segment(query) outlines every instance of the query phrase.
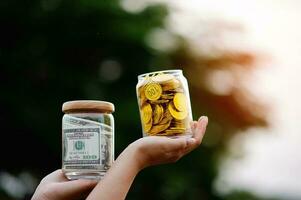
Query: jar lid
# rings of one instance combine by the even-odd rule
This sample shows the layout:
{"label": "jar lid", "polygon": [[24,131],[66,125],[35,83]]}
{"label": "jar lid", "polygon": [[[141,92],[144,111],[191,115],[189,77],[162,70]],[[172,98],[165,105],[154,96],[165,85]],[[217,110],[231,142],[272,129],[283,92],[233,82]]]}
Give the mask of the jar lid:
{"label": "jar lid", "polygon": [[100,112],[111,113],[115,111],[114,104],[113,104],[109,102],[103,101],[85,100],[78,100],[74,101],[69,101],[64,103],[62,107],[62,111],[65,112]]}

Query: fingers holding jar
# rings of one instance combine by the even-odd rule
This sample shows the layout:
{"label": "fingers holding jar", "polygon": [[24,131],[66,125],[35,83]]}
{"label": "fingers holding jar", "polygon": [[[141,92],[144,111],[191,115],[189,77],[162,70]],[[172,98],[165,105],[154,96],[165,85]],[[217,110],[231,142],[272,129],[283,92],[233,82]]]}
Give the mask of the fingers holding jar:
{"label": "fingers holding jar", "polygon": [[136,162],[138,162],[141,169],[150,166],[160,164],[168,163],[177,161],[185,155],[193,150],[199,146],[205,133],[208,121],[208,117],[201,117],[198,122],[194,121],[192,126],[193,128],[193,137],[179,137],[175,138],[155,136],[144,137],[136,141],[129,146],[135,153]]}
{"label": "fingers holding jar", "polygon": [[188,144],[186,149],[184,153],[186,154],[190,152],[199,146],[201,143],[205,134],[207,125],[208,123],[208,117],[204,116],[201,116],[198,121],[193,121],[191,124],[193,135],[190,139],[189,137],[187,141]]}

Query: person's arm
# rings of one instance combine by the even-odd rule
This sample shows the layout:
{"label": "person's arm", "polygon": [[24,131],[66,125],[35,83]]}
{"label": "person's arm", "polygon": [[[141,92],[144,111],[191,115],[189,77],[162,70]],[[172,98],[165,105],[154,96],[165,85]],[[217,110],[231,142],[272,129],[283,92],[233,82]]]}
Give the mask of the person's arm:
{"label": "person's arm", "polygon": [[138,140],[129,145],[119,156],[105,176],[104,179],[97,183],[96,181],[88,180],[76,180],[70,181],[66,178],[61,170],[57,170],[47,176],[41,181],[34,194],[31,200],[78,200],[87,197],[87,200],[124,200],[135,177],[139,171],[148,166],[177,161],[179,159],[184,155],[196,148],[201,142],[205,132],[208,120],[207,117],[201,117],[198,122],[192,122],[193,137],[189,139],[182,138],[174,139],[156,136],[145,137]]}
{"label": "person's arm", "polygon": [[115,200],[124,199],[135,177],[141,168],[138,164],[136,160],[137,154],[133,148],[126,148],[119,156],[105,176],[98,184],[90,194],[86,200],[94,200],[98,199],[101,200],[106,199],[110,200],[114,199]]}
{"label": "person's arm", "polygon": [[198,146],[201,142],[205,132],[208,121],[208,117],[201,117],[198,122],[192,122],[192,128],[194,134],[192,138],[185,138],[181,137],[173,139],[172,138],[155,136],[145,137],[138,140],[128,146],[119,156],[105,176],[103,180],[100,181],[87,198],[87,200],[124,200],[135,177],[143,168],[154,165],[172,162],[175,162]]}

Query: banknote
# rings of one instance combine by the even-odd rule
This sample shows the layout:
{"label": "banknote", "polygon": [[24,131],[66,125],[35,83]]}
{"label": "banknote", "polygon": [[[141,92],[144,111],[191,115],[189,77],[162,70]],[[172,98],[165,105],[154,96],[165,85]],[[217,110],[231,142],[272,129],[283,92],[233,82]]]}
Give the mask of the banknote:
{"label": "banknote", "polygon": [[[111,163],[114,158],[114,153],[113,149],[114,144],[113,137],[113,129],[109,125],[102,123],[69,115],[65,115],[63,119],[63,130],[65,147],[63,151],[64,158],[71,158],[68,162],[65,160],[68,164],[79,164],[79,162],[85,162],[85,164],[92,164],[93,160],[78,161],[83,159],[82,155],[77,155],[81,152],[78,150],[81,146],[84,151],[86,146],[87,153],[86,157],[92,155],[98,155],[95,162],[99,162],[101,168],[105,169],[110,167]],[[78,145],[77,147],[75,146],[77,141]],[[97,150],[93,147],[98,147]],[[74,147],[77,148],[74,151]],[[70,156],[71,153],[73,157]]]}
{"label": "banknote", "polygon": [[112,131],[112,127],[106,124],[90,120],[77,117],[76,117],[69,115],[65,115],[64,118],[63,126],[64,130],[66,128],[86,127],[94,127],[96,126],[101,128],[102,129],[107,130],[103,133],[105,134],[108,134],[108,132]]}

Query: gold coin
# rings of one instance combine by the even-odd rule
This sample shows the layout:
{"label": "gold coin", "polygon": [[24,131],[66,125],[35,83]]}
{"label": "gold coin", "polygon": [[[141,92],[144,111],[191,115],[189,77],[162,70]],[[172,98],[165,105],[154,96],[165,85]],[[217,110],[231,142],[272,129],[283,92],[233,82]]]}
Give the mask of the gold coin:
{"label": "gold coin", "polygon": [[171,101],[168,105],[168,109],[170,113],[174,118],[178,120],[182,120],[186,118],[188,114],[187,110],[181,111],[177,111],[174,106],[172,102]]}
{"label": "gold coin", "polygon": [[152,109],[150,104],[147,103],[143,105],[141,109],[141,116],[143,123],[147,123],[151,120],[152,116]]}
{"label": "gold coin", "polygon": [[162,132],[159,134],[157,135],[164,136],[173,136],[183,134],[186,132],[182,130],[170,130],[168,129],[166,130],[163,132]]}
{"label": "gold coin", "polygon": [[160,122],[163,117],[163,112],[164,112],[163,108],[160,104],[156,104],[153,112],[153,124],[158,124]]}
{"label": "gold coin", "polygon": [[181,129],[175,129],[171,130],[169,129],[164,131],[167,132],[165,133],[172,135],[178,134],[182,134],[185,133],[185,130]]}
{"label": "gold coin", "polygon": [[157,83],[161,84],[162,88],[164,91],[169,90],[175,89],[179,87],[181,85],[178,79],[176,79],[176,77],[170,74],[159,74],[151,78],[152,80],[153,81]]}
{"label": "gold coin", "polygon": [[167,82],[163,83],[162,84],[162,88],[164,91],[175,90],[181,86],[180,81],[175,78]]}
{"label": "gold coin", "polygon": [[167,123],[173,119],[173,118],[169,111],[168,110],[167,108],[164,112],[163,117],[163,118],[160,122],[160,124],[164,124]]}
{"label": "gold coin", "polygon": [[[173,127],[171,128],[179,128],[180,129],[185,128],[185,123],[181,122],[182,121],[177,122],[173,121],[172,125]],[[177,119],[177,121],[178,121],[178,120]]]}
{"label": "gold coin", "polygon": [[179,111],[186,111],[187,109],[187,101],[186,96],[182,93],[176,93],[173,99],[174,104],[175,108]]}
{"label": "gold coin", "polygon": [[170,128],[171,129],[185,129],[185,126],[181,125],[177,125],[173,124]]}
{"label": "gold coin", "polygon": [[158,99],[160,100],[150,101],[150,103],[155,104],[161,104],[169,102],[169,100],[162,100]]}
{"label": "gold coin", "polygon": [[147,133],[151,130],[152,126],[152,118],[148,123],[144,123],[143,121],[142,125],[143,123],[143,129],[145,133]]}
{"label": "gold coin", "polygon": [[178,129],[172,128],[174,129],[170,128],[172,129],[168,129],[164,131],[168,132],[173,133],[171,132],[176,133],[182,133],[187,129]]}
{"label": "gold coin", "polygon": [[169,100],[174,98],[174,94],[162,94],[161,97],[163,100],[165,100],[163,99]]}
{"label": "gold coin", "polygon": [[143,85],[142,87],[139,87],[137,91],[138,95],[139,105],[141,106],[145,103],[147,99],[145,95],[144,89]]}
{"label": "gold coin", "polygon": [[186,130],[186,128],[174,127],[170,127],[169,131],[170,130],[176,130],[181,131]]}
{"label": "gold coin", "polygon": [[169,122],[165,124],[161,124],[153,126],[152,127],[150,131],[148,133],[151,135],[155,135],[163,131],[169,127],[170,125],[171,120],[170,122],[169,120]]}
{"label": "gold coin", "polygon": [[158,100],[160,97],[162,93],[162,86],[161,88],[160,84],[156,83],[149,83],[151,84],[147,84],[145,88],[145,95],[147,99],[154,101],[154,100]]}

